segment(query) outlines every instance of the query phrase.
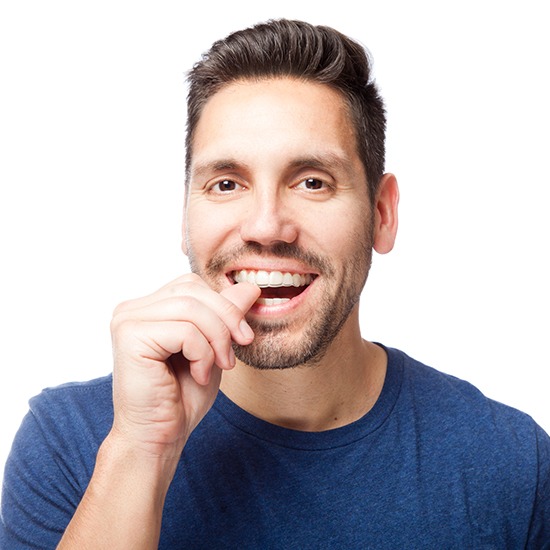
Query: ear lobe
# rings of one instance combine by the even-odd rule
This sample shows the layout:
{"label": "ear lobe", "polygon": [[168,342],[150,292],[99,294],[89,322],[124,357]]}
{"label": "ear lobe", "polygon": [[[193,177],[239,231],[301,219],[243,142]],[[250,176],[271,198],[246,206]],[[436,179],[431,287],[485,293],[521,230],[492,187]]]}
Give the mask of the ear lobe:
{"label": "ear lobe", "polygon": [[374,248],[378,253],[385,254],[391,251],[394,245],[398,226],[398,213],[399,191],[397,181],[394,175],[388,173],[383,176],[380,182],[374,206]]}

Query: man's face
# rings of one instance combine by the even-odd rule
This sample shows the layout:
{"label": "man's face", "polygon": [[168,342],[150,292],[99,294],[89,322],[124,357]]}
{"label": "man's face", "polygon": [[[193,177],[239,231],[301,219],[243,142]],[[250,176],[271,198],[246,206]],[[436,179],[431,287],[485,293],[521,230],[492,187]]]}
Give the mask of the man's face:
{"label": "man's face", "polygon": [[245,316],[256,334],[252,345],[236,348],[237,358],[257,368],[286,368],[321,358],[357,303],[370,266],[373,236],[371,209],[363,166],[357,154],[354,133],[344,101],[338,93],[324,85],[285,78],[233,83],[216,93],[205,106],[194,135],[186,217],[184,246],[192,266],[216,291],[245,279],[264,287],[261,297]]}

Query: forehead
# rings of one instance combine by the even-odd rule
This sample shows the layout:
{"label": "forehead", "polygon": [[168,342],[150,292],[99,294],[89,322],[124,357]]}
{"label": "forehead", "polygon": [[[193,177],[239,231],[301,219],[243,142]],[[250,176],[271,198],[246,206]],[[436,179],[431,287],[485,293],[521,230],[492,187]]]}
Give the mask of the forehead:
{"label": "forehead", "polygon": [[245,156],[269,155],[273,158],[282,156],[286,157],[315,156],[348,159],[356,152],[355,133],[347,104],[339,92],[326,85],[292,78],[268,79],[239,81],[226,85],[206,102],[194,133],[192,148],[191,175],[203,166],[223,158],[235,158]]}

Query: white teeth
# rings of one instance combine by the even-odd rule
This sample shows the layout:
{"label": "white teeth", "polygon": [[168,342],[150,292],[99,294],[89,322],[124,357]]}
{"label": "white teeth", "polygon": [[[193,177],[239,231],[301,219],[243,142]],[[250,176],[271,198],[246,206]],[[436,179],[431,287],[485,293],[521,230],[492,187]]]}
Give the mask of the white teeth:
{"label": "white teeth", "polygon": [[232,276],[235,282],[249,282],[262,288],[273,287],[299,287],[309,285],[313,279],[310,273],[305,275],[294,273],[275,271],[268,272],[263,270],[255,271],[240,270],[233,272]]}
{"label": "white teeth", "polygon": [[292,274],[288,273],[283,274],[283,278],[282,285],[288,287],[293,285],[293,281]]}
{"label": "white teeth", "polygon": [[[258,271],[255,276],[255,284],[260,287],[268,287],[269,285],[269,273],[265,271]],[[249,276],[248,280],[250,281],[250,274],[253,272],[249,272]]]}
{"label": "white teeth", "polygon": [[281,287],[283,284],[283,274],[278,271],[274,271],[269,273],[269,286],[272,287]]}
{"label": "white teeth", "polygon": [[279,305],[287,302],[291,300],[288,298],[259,298],[256,303],[269,306]]}

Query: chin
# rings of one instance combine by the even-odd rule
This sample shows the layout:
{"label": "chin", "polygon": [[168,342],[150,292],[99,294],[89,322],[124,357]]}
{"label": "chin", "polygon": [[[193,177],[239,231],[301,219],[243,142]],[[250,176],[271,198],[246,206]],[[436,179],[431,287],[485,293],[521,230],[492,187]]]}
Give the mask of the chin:
{"label": "chin", "polygon": [[327,325],[318,325],[298,335],[297,330],[289,334],[288,326],[283,328],[280,324],[261,324],[250,322],[251,326],[256,334],[254,341],[247,346],[233,345],[236,357],[243,363],[260,370],[280,370],[315,365],[323,358],[338,332]]}

